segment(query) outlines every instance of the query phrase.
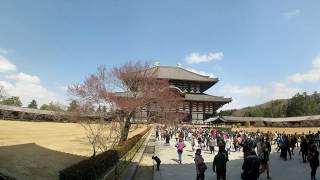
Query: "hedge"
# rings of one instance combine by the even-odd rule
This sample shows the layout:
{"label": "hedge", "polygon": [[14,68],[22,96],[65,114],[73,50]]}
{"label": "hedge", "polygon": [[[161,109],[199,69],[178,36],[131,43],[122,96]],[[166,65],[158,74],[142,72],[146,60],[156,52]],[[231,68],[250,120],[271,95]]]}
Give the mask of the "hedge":
{"label": "hedge", "polygon": [[113,149],[106,151],[88,159],[82,161],[63,170],[59,172],[59,179],[62,180],[94,180],[100,178],[112,167],[118,162],[120,158],[126,154],[150,129],[150,127],[147,128],[147,129],[140,133],[130,138],[126,141],[122,142]]}
{"label": "hedge", "polygon": [[224,131],[231,132],[231,129],[233,128],[227,127],[215,127],[213,128],[217,129],[221,131]]}

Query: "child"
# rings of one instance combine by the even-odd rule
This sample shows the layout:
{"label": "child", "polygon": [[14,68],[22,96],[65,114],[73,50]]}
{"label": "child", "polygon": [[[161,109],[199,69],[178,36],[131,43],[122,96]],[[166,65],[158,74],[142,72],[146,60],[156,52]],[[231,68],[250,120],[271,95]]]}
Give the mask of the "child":
{"label": "child", "polygon": [[152,159],[156,161],[157,165],[157,170],[158,172],[160,167],[161,161],[159,158],[160,157],[154,156],[152,156]]}
{"label": "child", "polygon": [[186,146],[183,141],[183,139],[179,139],[179,143],[178,141],[176,144],[178,155],[180,165],[182,162],[182,158],[183,148],[187,147]]}

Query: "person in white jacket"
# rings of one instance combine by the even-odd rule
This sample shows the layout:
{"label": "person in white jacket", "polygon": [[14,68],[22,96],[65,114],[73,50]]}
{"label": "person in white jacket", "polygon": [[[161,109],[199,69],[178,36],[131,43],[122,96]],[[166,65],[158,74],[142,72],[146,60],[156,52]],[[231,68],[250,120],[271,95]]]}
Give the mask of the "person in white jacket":
{"label": "person in white jacket", "polygon": [[231,140],[232,139],[228,138],[226,140],[226,150],[228,154],[230,154],[231,144],[232,146]]}

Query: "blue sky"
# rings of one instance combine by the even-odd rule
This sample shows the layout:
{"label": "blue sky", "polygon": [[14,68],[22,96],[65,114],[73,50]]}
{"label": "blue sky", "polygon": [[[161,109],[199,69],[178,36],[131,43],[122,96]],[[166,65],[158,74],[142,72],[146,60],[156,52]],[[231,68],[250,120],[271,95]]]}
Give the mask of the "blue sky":
{"label": "blue sky", "polygon": [[97,65],[104,64],[108,67],[117,66],[129,61],[143,60],[159,61],[161,65],[175,65],[179,62],[185,68],[219,77],[220,82],[207,92],[211,94],[233,97],[234,101],[224,109],[257,104],[277,98],[287,98],[298,92],[305,91],[312,92],[320,89],[320,10],[320,0],[302,1],[290,0],[252,1],[213,1],[179,0],[155,1],[151,0],[139,1],[124,1],[120,0],[98,1],[83,1],[35,0],[29,1],[1,0],[0,7],[0,84],[5,87],[10,95],[20,95],[25,105],[33,98],[37,99],[40,104],[54,100],[63,102],[69,99],[64,87],[81,81],[87,75],[95,71]]}

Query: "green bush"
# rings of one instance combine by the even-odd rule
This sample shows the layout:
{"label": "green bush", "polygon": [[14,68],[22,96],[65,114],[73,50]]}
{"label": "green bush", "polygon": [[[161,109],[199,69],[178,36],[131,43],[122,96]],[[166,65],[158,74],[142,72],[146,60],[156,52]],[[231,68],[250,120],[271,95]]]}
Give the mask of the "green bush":
{"label": "green bush", "polygon": [[59,179],[62,180],[93,180],[101,178],[101,177],[105,173],[118,162],[120,158],[126,154],[150,129],[150,127],[147,128],[147,129],[140,133],[130,138],[126,141],[119,143],[114,149],[110,150],[107,151],[90,158],[82,161],[63,170],[59,172]]}
{"label": "green bush", "polygon": [[90,180],[97,179],[105,173],[105,172],[119,161],[119,156],[117,151],[115,150],[109,150],[107,151],[102,153],[97,155],[97,156],[87,159],[76,164],[61,171],[60,170],[59,179],[62,180]]}
{"label": "green bush", "polygon": [[231,128],[227,127],[218,127],[217,129],[221,130],[219,131],[223,131],[230,132],[231,130]]}
{"label": "green bush", "polygon": [[133,147],[151,128],[149,127],[142,132],[134,136],[123,142],[120,142],[118,146],[115,147],[115,150],[117,150],[119,154],[120,158],[121,157]]}

